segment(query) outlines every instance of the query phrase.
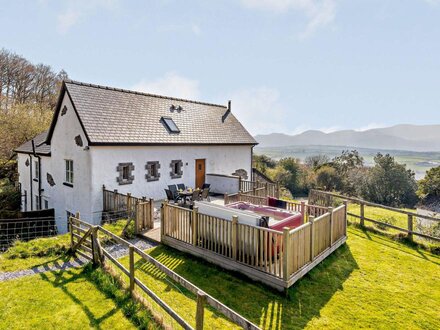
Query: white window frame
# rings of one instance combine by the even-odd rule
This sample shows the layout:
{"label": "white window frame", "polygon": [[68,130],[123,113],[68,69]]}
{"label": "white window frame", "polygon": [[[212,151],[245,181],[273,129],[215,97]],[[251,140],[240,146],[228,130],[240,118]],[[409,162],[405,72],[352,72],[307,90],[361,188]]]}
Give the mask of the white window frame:
{"label": "white window frame", "polygon": [[37,160],[36,159],[34,163],[35,165],[35,169],[34,173],[35,171],[34,178],[35,180],[39,180],[39,161]]}
{"label": "white window frame", "polygon": [[73,185],[74,181],[74,175],[73,160],[69,159],[65,159],[65,182]]}

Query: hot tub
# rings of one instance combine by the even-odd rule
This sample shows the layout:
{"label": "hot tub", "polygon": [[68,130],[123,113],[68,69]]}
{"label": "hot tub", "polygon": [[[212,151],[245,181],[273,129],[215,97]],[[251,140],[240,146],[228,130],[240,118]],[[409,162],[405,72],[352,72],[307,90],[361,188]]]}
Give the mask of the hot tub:
{"label": "hot tub", "polygon": [[269,228],[281,231],[285,226],[291,229],[295,228],[299,226],[303,223],[302,214],[298,212],[291,212],[273,207],[269,206],[261,206],[252,204],[245,202],[237,202],[226,205],[226,207],[245,211],[249,211],[263,216],[269,217]]}

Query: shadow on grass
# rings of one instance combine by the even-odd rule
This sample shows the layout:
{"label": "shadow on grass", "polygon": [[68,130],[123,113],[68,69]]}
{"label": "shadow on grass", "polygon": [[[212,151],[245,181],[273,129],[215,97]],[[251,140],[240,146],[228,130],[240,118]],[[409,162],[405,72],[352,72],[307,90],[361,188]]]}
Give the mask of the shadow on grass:
{"label": "shadow on grass", "polygon": [[[338,290],[343,290],[343,283],[358,266],[348,246],[343,245],[288,290],[287,296],[268,287],[253,281],[238,273],[228,271],[199,259],[164,246],[159,246],[150,251],[150,255],[226,305],[256,324],[266,329],[299,329],[305,327],[309,321],[320,315],[320,311]],[[136,263],[137,270],[151,276],[167,285],[167,290],[177,290],[190,298],[194,298],[193,294],[175,283],[163,273],[150,264],[141,260]],[[217,313],[219,317],[223,316]]]}
{"label": "shadow on grass", "polygon": [[[50,283],[55,288],[59,289],[64,294],[70,298],[72,302],[78,305],[83,311],[89,320],[90,326],[96,329],[101,329],[101,323],[108,318],[112,316],[120,310],[132,303],[128,294],[118,301],[114,297],[108,288],[104,288],[99,278],[93,275],[94,270],[91,264],[88,264],[78,273],[71,270],[57,270],[39,274],[42,279]],[[89,307],[85,301],[86,299],[90,304],[91,298],[85,299],[76,295],[68,289],[68,284],[74,282],[79,282],[81,281],[87,281],[91,283],[102,293],[108,298],[112,299],[116,306],[110,309],[106,313],[99,317],[97,317]],[[131,318],[127,318],[136,326],[138,326]],[[48,276],[49,273],[53,276]]]}

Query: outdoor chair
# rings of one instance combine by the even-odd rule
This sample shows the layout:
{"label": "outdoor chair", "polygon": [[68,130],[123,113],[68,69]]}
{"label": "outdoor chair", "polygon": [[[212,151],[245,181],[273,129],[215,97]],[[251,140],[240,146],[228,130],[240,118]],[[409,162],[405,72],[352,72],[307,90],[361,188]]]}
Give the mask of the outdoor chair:
{"label": "outdoor chair", "polygon": [[174,195],[172,191],[168,189],[165,189],[165,192],[168,200],[177,203],[181,200],[181,198],[178,194]]}
{"label": "outdoor chair", "polygon": [[194,204],[194,200],[195,201],[199,200],[200,196],[200,191],[198,190],[194,190],[191,197],[191,204]]}
{"label": "outdoor chair", "polygon": [[171,191],[174,197],[174,199],[177,199],[178,195],[179,197],[178,191],[176,185],[168,185],[169,190]]}
{"label": "outdoor chair", "polygon": [[202,186],[202,189],[209,188],[210,188],[210,184],[206,183],[205,182]]}
{"label": "outdoor chair", "polygon": [[186,188],[184,184],[177,184],[177,188],[181,190],[185,190]]}
{"label": "outdoor chair", "polygon": [[200,196],[200,200],[205,200],[210,201],[209,194],[209,190],[210,192],[209,186],[208,188],[204,188],[201,193]]}

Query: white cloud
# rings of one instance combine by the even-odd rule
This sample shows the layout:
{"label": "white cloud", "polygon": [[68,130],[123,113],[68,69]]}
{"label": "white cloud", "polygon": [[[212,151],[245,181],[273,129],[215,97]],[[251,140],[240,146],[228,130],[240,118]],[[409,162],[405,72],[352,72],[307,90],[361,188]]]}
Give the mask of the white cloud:
{"label": "white cloud", "polygon": [[191,79],[181,76],[174,72],[168,72],[162,77],[152,80],[142,80],[138,83],[133,86],[132,85],[132,89],[148,93],[157,94],[175,97],[179,98],[192,99],[196,100],[200,98],[199,81]]}
{"label": "white cloud", "polygon": [[336,0],[241,0],[241,3],[248,8],[274,12],[277,13],[284,13],[293,10],[302,12],[307,17],[308,21],[306,29],[299,34],[300,38],[305,38],[311,35],[319,28],[329,25],[334,21],[336,14]]}
{"label": "white cloud", "polygon": [[66,2],[65,8],[62,12],[58,14],[57,19],[57,29],[59,33],[64,34],[68,32],[72,27],[80,22],[80,20],[100,10],[115,10],[118,6],[119,0],[71,0]]}
{"label": "white cloud", "polygon": [[245,126],[249,130],[251,134],[265,134],[275,132],[287,132],[286,121],[287,116],[285,109],[279,101],[280,95],[279,91],[275,89],[266,87],[263,87],[244,89],[232,93],[229,97],[232,101],[232,111]]}

